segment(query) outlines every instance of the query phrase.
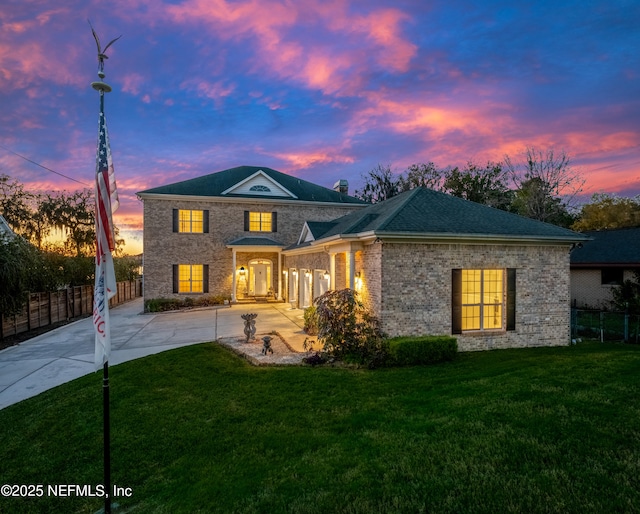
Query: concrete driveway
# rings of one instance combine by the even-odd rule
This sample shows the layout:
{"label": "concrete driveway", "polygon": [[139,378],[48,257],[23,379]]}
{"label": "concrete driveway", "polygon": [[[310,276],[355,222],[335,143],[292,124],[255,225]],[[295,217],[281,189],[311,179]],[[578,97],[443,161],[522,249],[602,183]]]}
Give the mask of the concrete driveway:
{"label": "concrete driveway", "polygon": [[[257,334],[265,334],[275,330],[294,351],[302,352],[306,336],[303,330],[303,311],[282,303],[256,304],[238,304],[228,307],[153,314],[142,314],[144,301],[140,298],[111,309],[112,348],[110,366],[145,356],[188,345],[211,341],[220,338],[243,336],[244,323],[240,316],[246,313],[259,313],[256,320]],[[92,318],[87,318],[54,330],[0,351],[0,409],[36,395],[55,386],[94,372],[94,336]]]}

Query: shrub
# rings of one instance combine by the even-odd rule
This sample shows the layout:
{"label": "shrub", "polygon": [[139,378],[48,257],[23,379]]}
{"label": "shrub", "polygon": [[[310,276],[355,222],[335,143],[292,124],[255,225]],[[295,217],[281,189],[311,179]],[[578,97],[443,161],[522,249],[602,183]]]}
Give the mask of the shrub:
{"label": "shrub", "polygon": [[318,331],[318,325],[317,310],[315,306],[310,306],[304,310],[304,325],[303,329],[307,334],[312,335],[317,335]]}
{"label": "shrub", "polygon": [[454,359],[457,353],[457,342],[455,338],[448,336],[423,336],[419,337],[401,337],[393,338],[388,341],[389,351],[393,364],[400,365],[409,365],[430,364],[445,361],[449,361]]}
{"label": "shrub", "polygon": [[377,367],[385,363],[388,356],[387,345],[378,319],[367,311],[357,297],[357,292],[350,289],[345,289],[338,291],[328,291],[315,300],[318,330],[318,339],[323,345],[323,350],[330,356],[362,364],[371,367]]}
{"label": "shrub", "polygon": [[156,298],[145,301],[145,312],[160,312],[172,310],[177,310],[182,302],[178,299],[166,298]]}

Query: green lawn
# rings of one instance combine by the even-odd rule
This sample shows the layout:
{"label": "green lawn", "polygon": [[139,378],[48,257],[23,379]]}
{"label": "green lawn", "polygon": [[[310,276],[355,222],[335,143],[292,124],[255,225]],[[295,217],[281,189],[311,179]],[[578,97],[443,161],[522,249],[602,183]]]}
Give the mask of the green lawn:
{"label": "green lawn", "polygon": [[[130,498],[119,498],[120,512],[150,513],[239,512],[272,513],[563,512],[640,512],[640,347],[585,342],[573,347],[485,352],[461,355],[456,362],[426,367],[375,370],[287,367],[255,368],[218,345],[206,344],[171,351],[111,368],[113,482],[134,492]],[[96,373],[0,411],[0,484],[99,484],[102,479],[102,406],[101,373]],[[102,505],[100,498],[0,498],[0,512],[96,512]]]}

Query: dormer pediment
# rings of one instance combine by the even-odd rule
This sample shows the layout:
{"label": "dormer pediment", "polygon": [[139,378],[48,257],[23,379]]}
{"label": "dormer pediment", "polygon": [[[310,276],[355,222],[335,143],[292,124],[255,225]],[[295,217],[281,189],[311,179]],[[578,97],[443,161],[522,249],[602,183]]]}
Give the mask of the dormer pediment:
{"label": "dormer pediment", "polygon": [[255,173],[222,192],[221,195],[237,195],[263,197],[278,197],[296,199],[298,197],[275,180],[269,176],[264,171],[260,170]]}

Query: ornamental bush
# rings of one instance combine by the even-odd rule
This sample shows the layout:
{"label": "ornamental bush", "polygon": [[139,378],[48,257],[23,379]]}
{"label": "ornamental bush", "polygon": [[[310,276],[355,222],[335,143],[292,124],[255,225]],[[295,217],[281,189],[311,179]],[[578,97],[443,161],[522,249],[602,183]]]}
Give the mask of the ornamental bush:
{"label": "ornamental bush", "polygon": [[317,311],[315,306],[310,306],[304,310],[304,324],[303,329],[307,334],[312,335],[317,335],[318,331]]}
{"label": "ornamental bush", "polygon": [[388,356],[387,345],[378,319],[370,314],[359,299],[356,291],[349,289],[344,289],[337,291],[328,291],[315,300],[318,334],[318,339],[323,346],[323,351],[330,356],[365,365],[371,368],[383,365],[386,361]]}
{"label": "ornamental bush", "polygon": [[453,360],[457,353],[457,342],[455,338],[448,336],[422,336],[418,337],[401,337],[393,338],[388,341],[391,362],[396,365],[411,365],[430,364],[440,362]]}

